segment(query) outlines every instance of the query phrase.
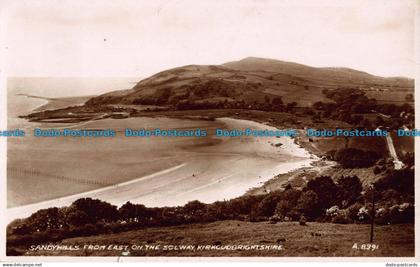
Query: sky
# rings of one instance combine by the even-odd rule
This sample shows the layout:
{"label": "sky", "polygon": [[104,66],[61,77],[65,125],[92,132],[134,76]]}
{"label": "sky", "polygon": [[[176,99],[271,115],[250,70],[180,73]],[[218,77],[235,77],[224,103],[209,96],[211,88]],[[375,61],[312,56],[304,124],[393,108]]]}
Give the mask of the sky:
{"label": "sky", "polygon": [[115,1],[75,0],[11,1],[3,0],[1,10],[1,46],[5,61],[3,65],[8,76],[73,77],[145,77],[166,69],[189,64],[220,64],[252,56],[291,61],[318,67],[349,67],[382,76],[399,76],[414,77],[414,24],[416,0],[377,0],[329,1],[243,0],[205,1],[189,0]]}

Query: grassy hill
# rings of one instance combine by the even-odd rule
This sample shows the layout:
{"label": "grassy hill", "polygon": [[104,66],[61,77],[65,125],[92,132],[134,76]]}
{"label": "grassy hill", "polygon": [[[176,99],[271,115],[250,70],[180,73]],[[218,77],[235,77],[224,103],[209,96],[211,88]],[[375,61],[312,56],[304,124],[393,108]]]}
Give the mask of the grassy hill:
{"label": "grassy hill", "polygon": [[222,65],[232,69],[244,71],[262,71],[278,73],[286,73],[292,76],[297,77],[315,84],[316,83],[322,86],[334,86],[346,84],[350,86],[356,86],[379,85],[387,87],[411,87],[414,85],[412,80],[402,77],[396,77],[386,78],[377,76],[364,72],[348,68],[340,67],[328,67],[318,68],[296,63],[264,58],[249,57],[238,61],[229,62]]}
{"label": "grassy hill", "polygon": [[137,83],[132,89],[108,93],[91,99],[86,104],[91,105],[122,104],[124,105],[135,104],[175,105],[180,102],[184,101],[216,103],[239,102],[250,104],[257,102],[262,103],[268,99],[272,99],[280,95],[285,103],[297,102],[299,106],[310,106],[315,102],[320,101],[327,102],[331,101],[321,92],[325,89],[331,89],[341,87],[351,87],[365,90],[370,96],[379,98],[380,101],[402,101],[407,94],[413,92],[414,80],[405,78],[385,78],[376,76],[363,72],[346,68],[317,68],[295,63],[280,61],[276,60],[250,57],[242,60],[223,64],[218,66],[210,65],[190,65],[167,70],[158,73]]}
{"label": "grassy hill", "polygon": [[[257,223],[238,221],[221,221],[214,223],[155,228],[148,228],[115,234],[74,238],[61,241],[59,245],[78,245],[82,247],[86,244],[107,245],[153,245],[160,245],[160,249],[152,250],[130,250],[130,256],[269,256],[273,257],[298,256],[312,257],[317,256],[337,257],[341,256],[380,257],[414,257],[414,225],[406,224],[398,225],[376,226],[374,244],[379,245],[378,249],[371,251],[360,249],[362,244],[369,243],[369,236],[370,226],[358,224],[346,225],[323,223],[309,223],[305,226],[301,226],[296,222],[288,222],[273,224],[262,222]],[[202,251],[180,250],[162,250],[164,245],[248,245],[282,245],[283,250],[206,250]],[[123,251],[106,251],[78,250],[80,251],[28,252],[27,256],[39,256],[43,255],[60,256],[121,256]],[[356,242],[359,249],[352,248]]]}

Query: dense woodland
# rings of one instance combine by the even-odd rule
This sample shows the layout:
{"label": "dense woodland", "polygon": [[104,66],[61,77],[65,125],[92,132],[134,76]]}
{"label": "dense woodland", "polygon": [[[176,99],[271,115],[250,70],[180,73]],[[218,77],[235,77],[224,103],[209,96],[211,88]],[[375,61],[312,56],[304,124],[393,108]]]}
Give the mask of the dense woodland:
{"label": "dense woodland", "polygon": [[[308,107],[299,107],[297,102],[284,103],[281,96],[265,97],[263,102],[254,101],[250,103],[243,100],[235,101],[229,101],[226,99],[223,101],[194,101],[188,100],[191,93],[186,93],[185,98],[173,98],[170,103],[178,110],[234,108],[237,109],[251,109],[267,111],[284,112],[294,112],[300,108],[306,115],[311,116],[314,122],[318,122],[322,120],[331,119],[343,121],[358,128],[365,128],[370,129],[380,127],[387,127],[391,129],[396,129],[405,126],[411,129],[414,127],[414,108],[412,104],[413,98],[413,94],[407,94],[406,103],[401,105],[391,104],[380,104],[375,98],[368,98],[363,90],[351,88],[337,88],[323,91],[324,95],[332,101],[324,102],[319,101],[314,103],[312,108]],[[374,115],[372,120],[371,115]]]}

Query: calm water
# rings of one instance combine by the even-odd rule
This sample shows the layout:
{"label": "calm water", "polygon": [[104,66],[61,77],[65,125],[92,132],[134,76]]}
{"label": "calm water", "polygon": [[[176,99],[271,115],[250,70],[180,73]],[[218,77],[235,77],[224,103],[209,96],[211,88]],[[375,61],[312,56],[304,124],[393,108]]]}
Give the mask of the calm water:
{"label": "calm water", "polygon": [[48,102],[46,100],[28,97],[20,95],[21,94],[51,98],[91,95],[97,95],[116,90],[132,88],[140,79],[135,77],[109,78],[54,78],[32,77],[12,77],[7,80],[8,94],[8,128],[15,128],[28,126],[26,120],[18,119],[18,116],[27,114],[38,107]]}
{"label": "calm water", "polygon": [[[280,173],[286,172],[309,163],[308,158],[289,154],[287,147],[298,150],[291,139],[274,138],[270,140],[262,138],[228,138],[222,139],[211,136],[204,138],[127,138],[120,134],[111,139],[91,138],[37,138],[30,135],[24,138],[8,138],[8,175],[7,179],[8,207],[14,207],[13,216],[19,217],[26,216],[39,209],[58,205],[67,205],[79,197],[96,197],[120,206],[127,201],[144,204],[150,206],[181,205],[196,199],[205,202],[227,199],[241,195],[248,189],[261,183]],[[76,124],[69,124],[65,127],[82,128],[112,128],[121,133],[126,127],[137,129],[146,128],[174,129],[179,128],[189,129],[202,128],[214,133],[215,128],[229,128],[225,121],[184,120],[164,118],[129,118],[120,120],[109,119]],[[30,131],[35,127],[48,128],[56,128],[57,124],[31,123],[15,117],[28,113],[36,107],[45,104],[45,100],[16,95],[22,93],[52,97],[56,87],[51,86],[40,94],[26,83],[25,87],[17,86],[9,90],[8,102],[9,116],[9,126],[20,127]],[[281,141],[285,144],[280,148],[268,143]],[[236,128],[244,122],[233,122]]]}

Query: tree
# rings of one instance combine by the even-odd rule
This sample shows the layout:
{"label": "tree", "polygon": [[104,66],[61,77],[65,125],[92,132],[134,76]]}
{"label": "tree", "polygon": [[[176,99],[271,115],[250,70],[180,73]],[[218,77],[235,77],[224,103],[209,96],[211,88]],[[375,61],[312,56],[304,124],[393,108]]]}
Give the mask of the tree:
{"label": "tree", "polygon": [[383,114],[391,115],[391,116],[396,113],[398,113],[398,107],[394,104],[382,104],[380,107],[381,112],[385,113]]}
{"label": "tree", "polygon": [[286,111],[291,112],[293,113],[293,109],[297,106],[297,102],[289,102],[288,104],[287,102]]}
{"label": "tree", "polygon": [[227,218],[227,217],[232,214],[227,214],[226,210],[227,211],[228,210],[227,203],[226,201],[217,201],[213,203],[208,205],[207,208],[207,215],[210,221],[215,220],[215,221],[219,220],[223,220]]}
{"label": "tree", "polygon": [[414,97],[413,94],[410,93],[406,95],[405,98],[406,101],[410,102],[414,101]]}
{"label": "tree", "polygon": [[269,217],[273,215],[277,205],[281,198],[282,193],[278,191],[274,191],[266,195],[259,204],[257,208],[257,214],[260,216],[265,216]]}
{"label": "tree", "polygon": [[143,205],[139,204],[132,204],[132,203],[128,201],[122,206],[118,209],[119,217],[121,219],[129,221],[144,221],[148,219],[150,215],[150,213],[147,208]]}
{"label": "tree", "polygon": [[195,216],[201,214],[205,211],[206,205],[197,200],[193,200],[195,201],[191,201],[186,204],[185,205],[182,210],[186,215]]}
{"label": "tree", "polygon": [[372,127],[372,124],[370,120],[366,118],[365,118],[361,124],[364,128],[369,129]]}
{"label": "tree", "polygon": [[322,212],[320,208],[320,206],[318,194],[311,190],[306,190],[308,191],[303,192],[299,199],[297,203],[296,209],[302,213],[308,218],[313,219],[317,218]]}
{"label": "tree", "polygon": [[328,208],[336,204],[337,204],[337,196],[338,188],[331,178],[332,177],[326,176],[319,176],[314,179],[309,181],[306,186],[305,191],[312,191],[316,193],[318,197],[319,205],[322,208]]}
{"label": "tree", "polygon": [[79,210],[73,207],[71,208],[69,208],[66,213],[66,222],[70,225],[79,226],[84,225],[89,222],[91,221],[89,217],[86,213],[86,212]]}
{"label": "tree", "polygon": [[62,227],[65,223],[64,220],[63,215],[58,208],[54,207],[53,208],[43,209],[39,210],[31,215],[26,221],[25,223],[30,227],[32,232],[39,231],[44,231],[48,229],[58,229]]}
{"label": "tree", "polygon": [[334,156],[335,160],[339,163],[345,168],[365,168],[373,166],[376,161],[382,157],[379,154],[373,151],[367,151],[354,148],[344,148],[337,151]]}
{"label": "tree", "polygon": [[320,101],[318,101],[313,104],[313,108],[317,110],[323,110],[324,108],[324,103]]}
{"label": "tree", "polygon": [[277,204],[275,211],[275,214],[280,215],[281,217],[288,216],[286,215],[294,209],[295,209],[302,192],[299,190],[294,189],[290,187],[289,186],[286,190],[281,193],[281,197]]}
{"label": "tree", "polygon": [[339,119],[340,120],[348,123],[352,123],[352,117],[350,113],[346,110],[341,110],[338,117]]}
{"label": "tree", "polygon": [[84,198],[74,201],[70,207],[70,209],[75,209],[73,210],[84,212],[87,216],[89,222],[94,223],[98,222],[99,220],[110,221],[114,221],[118,216],[118,212],[117,207],[106,202],[97,199],[87,198]]}
{"label": "tree", "polygon": [[406,168],[399,170],[394,170],[386,176],[379,180],[375,182],[374,187],[379,191],[381,191],[389,189],[393,189],[399,192],[407,194],[413,196],[414,194],[414,170],[410,168]]}
{"label": "tree", "polygon": [[281,97],[279,96],[277,96],[273,98],[272,101],[272,105],[277,106],[283,105],[283,101]]}
{"label": "tree", "polygon": [[364,117],[362,115],[358,114],[356,115],[354,115],[351,120],[352,120],[352,124],[357,125],[359,125],[364,119]]}
{"label": "tree", "polygon": [[337,181],[337,185],[339,190],[339,194],[338,198],[343,202],[347,203],[345,206],[351,205],[352,204],[357,201],[357,200],[361,195],[361,193],[363,189],[360,179],[356,176],[341,176]]}
{"label": "tree", "polygon": [[312,116],[312,121],[315,122],[320,122],[321,120],[321,113],[319,112],[315,114]]}
{"label": "tree", "polygon": [[249,195],[246,196],[244,196],[237,198],[231,200],[226,203],[226,208],[225,212],[229,214],[235,215],[242,214],[250,214],[254,206],[260,202],[262,198],[258,196]]}
{"label": "tree", "polygon": [[383,126],[383,125],[385,122],[381,115],[377,115],[379,116],[376,116],[375,121],[376,126]]}

